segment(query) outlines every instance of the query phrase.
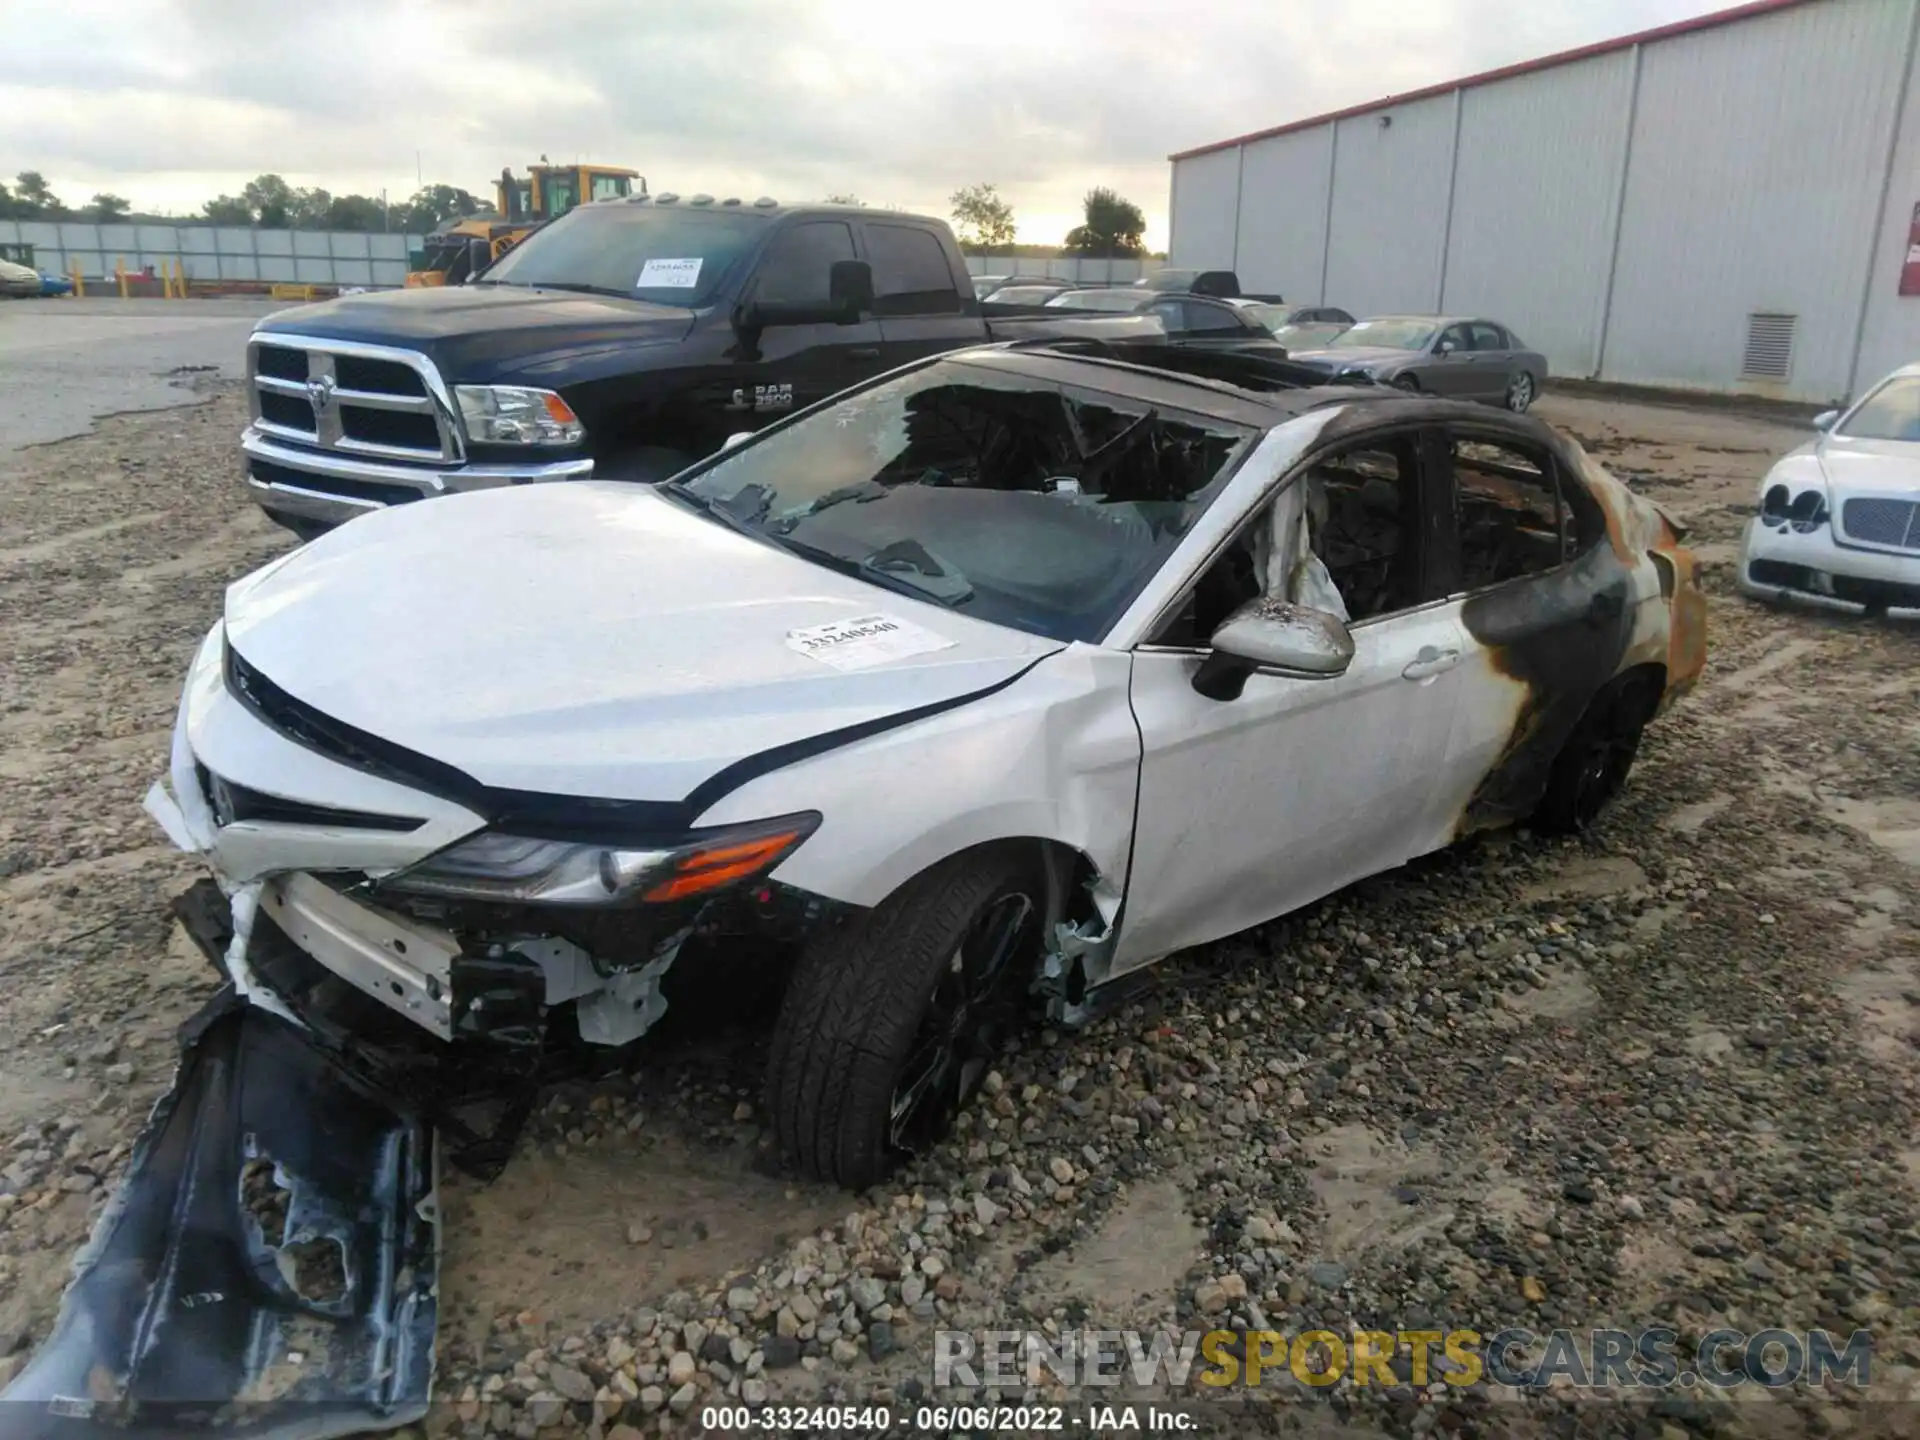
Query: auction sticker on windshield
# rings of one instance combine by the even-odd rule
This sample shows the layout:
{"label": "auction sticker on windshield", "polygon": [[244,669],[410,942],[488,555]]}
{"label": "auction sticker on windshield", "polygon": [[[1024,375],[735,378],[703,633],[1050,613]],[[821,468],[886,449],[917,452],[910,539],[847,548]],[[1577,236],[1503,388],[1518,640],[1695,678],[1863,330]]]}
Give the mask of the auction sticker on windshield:
{"label": "auction sticker on windshield", "polygon": [[788,631],[786,642],[788,648],[842,671],[861,670],[894,660],[952,647],[953,641],[916,624],[892,616],[876,613]]}
{"label": "auction sticker on windshield", "polygon": [[650,259],[646,261],[635,288],[693,288],[697,286],[702,263],[702,257],[669,259]]}

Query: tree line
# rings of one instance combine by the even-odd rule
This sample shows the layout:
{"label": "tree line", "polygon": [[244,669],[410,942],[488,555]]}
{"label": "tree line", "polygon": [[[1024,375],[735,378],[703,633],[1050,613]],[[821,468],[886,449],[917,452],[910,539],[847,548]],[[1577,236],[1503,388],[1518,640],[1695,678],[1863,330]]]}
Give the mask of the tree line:
{"label": "tree line", "polygon": [[[40,172],[20,171],[11,187],[0,182],[0,219],[98,222],[205,223],[239,227],[423,234],[448,220],[493,209],[491,204],[463,188],[442,183],[423,186],[405,201],[386,204],[377,198],[354,194],[336,196],[319,187],[295,187],[277,173],[260,174],[234,195],[223,194],[203,204],[200,215],[185,217],[137,214],[125,198],[105,192],[95,194],[86,206],[69,207],[54,193]],[[1060,254],[1094,257],[1134,258],[1145,254],[1145,217],[1140,207],[1107,187],[1096,187],[1083,196],[1083,223],[1069,231],[1064,247],[1017,244],[1013,207],[990,182],[958,188],[950,197],[951,215],[966,252],[979,255],[1034,256]],[[829,201],[860,204],[852,194],[836,194]]]}
{"label": "tree line", "polygon": [[423,234],[454,217],[474,214],[493,207],[462,187],[436,183],[422,187],[406,200],[388,204],[375,197],[353,194],[336,196],[319,187],[295,187],[278,174],[261,174],[234,195],[221,195],[204,203],[199,214],[185,217],[134,212],[128,199],[109,193],[98,193],[85,206],[69,206],[55,193],[39,171],[19,171],[12,186],[0,181],[0,219],[113,223],[214,224],[239,227]]}
{"label": "tree line", "polygon": [[1096,187],[1083,196],[1083,223],[1069,231],[1063,247],[1024,245],[1014,242],[1017,228],[1011,204],[988,182],[957,189],[950,197],[951,215],[965,251],[974,255],[1036,256],[1059,254],[1100,258],[1136,258],[1147,254],[1143,237],[1146,221],[1140,207],[1106,187]]}

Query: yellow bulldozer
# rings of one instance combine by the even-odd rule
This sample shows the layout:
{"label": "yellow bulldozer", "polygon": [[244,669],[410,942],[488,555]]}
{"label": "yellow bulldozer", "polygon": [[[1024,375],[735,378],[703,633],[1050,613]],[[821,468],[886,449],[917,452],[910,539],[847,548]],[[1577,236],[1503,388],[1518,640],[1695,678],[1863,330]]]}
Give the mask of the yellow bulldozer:
{"label": "yellow bulldozer", "polygon": [[526,176],[516,176],[508,167],[495,183],[495,212],[451,218],[426,236],[421,249],[412,254],[405,284],[410,288],[460,284],[480,265],[490,264],[537,227],[585,202],[625,198],[635,193],[634,182],[639,181],[639,193],[646,194],[646,181],[635,169],[587,164],[558,165],[545,163],[529,166]]}

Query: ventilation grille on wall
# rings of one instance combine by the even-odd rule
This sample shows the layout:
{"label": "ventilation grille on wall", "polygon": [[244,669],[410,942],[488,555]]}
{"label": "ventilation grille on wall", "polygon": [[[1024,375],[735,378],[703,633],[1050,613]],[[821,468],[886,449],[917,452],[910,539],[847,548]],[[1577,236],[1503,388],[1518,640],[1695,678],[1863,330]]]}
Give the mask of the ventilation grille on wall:
{"label": "ventilation grille on wall", "polygon": [[1748,316],[1745,346],[1740,374],[1742,378],[1784,380],[1789,379],[1797,315],[1777,313],[1753,313]]}

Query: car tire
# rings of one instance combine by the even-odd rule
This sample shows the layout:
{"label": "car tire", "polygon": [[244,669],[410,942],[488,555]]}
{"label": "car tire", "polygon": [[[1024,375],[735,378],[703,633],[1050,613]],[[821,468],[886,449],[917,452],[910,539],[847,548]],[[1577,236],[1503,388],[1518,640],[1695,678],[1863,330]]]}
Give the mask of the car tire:
{"label": "car tire", "polygon": [[805,1176],[859,1189],[879,1181],[902,1155],[922,1152],[939,1139],[990,1068],[994,1052],[1022,1020],[1040,952],[1044,883],[1038,863],[1014,847],[994,847],[957,856],[922,873],[866,915],[821,935],[805,952],[788,987],[769,1055],[766,1102],[782,1158]]}
{"label": "car tire", "polygon": [[670,447],[643,446],[618,452],[604,461],[596,461],[593,479],[607,479],[656,485],[696,462],[697,457]]}
{"label": "car tire", "polygon": [[1644,675],[1628,675],[1608,686],[1595,696],[1554,761],[1543,797],[1531,820],[1533,828],[1547,834],[1584,834],[1591,830],[1624,785],[1659,693]]}
{"label": "car tire", "polygon": [[1418,393],[1421,388],[1416,377],[1408,373],[1394,377],[1390,383],[1394,388],[1411,393]]}
{"label": "car tire", "polygon": [[1504,400],[1505,408],[1515,413],[1526,413],[1537,394],[1537,387],[1529,371],[1520,370],[1510,379]]}

